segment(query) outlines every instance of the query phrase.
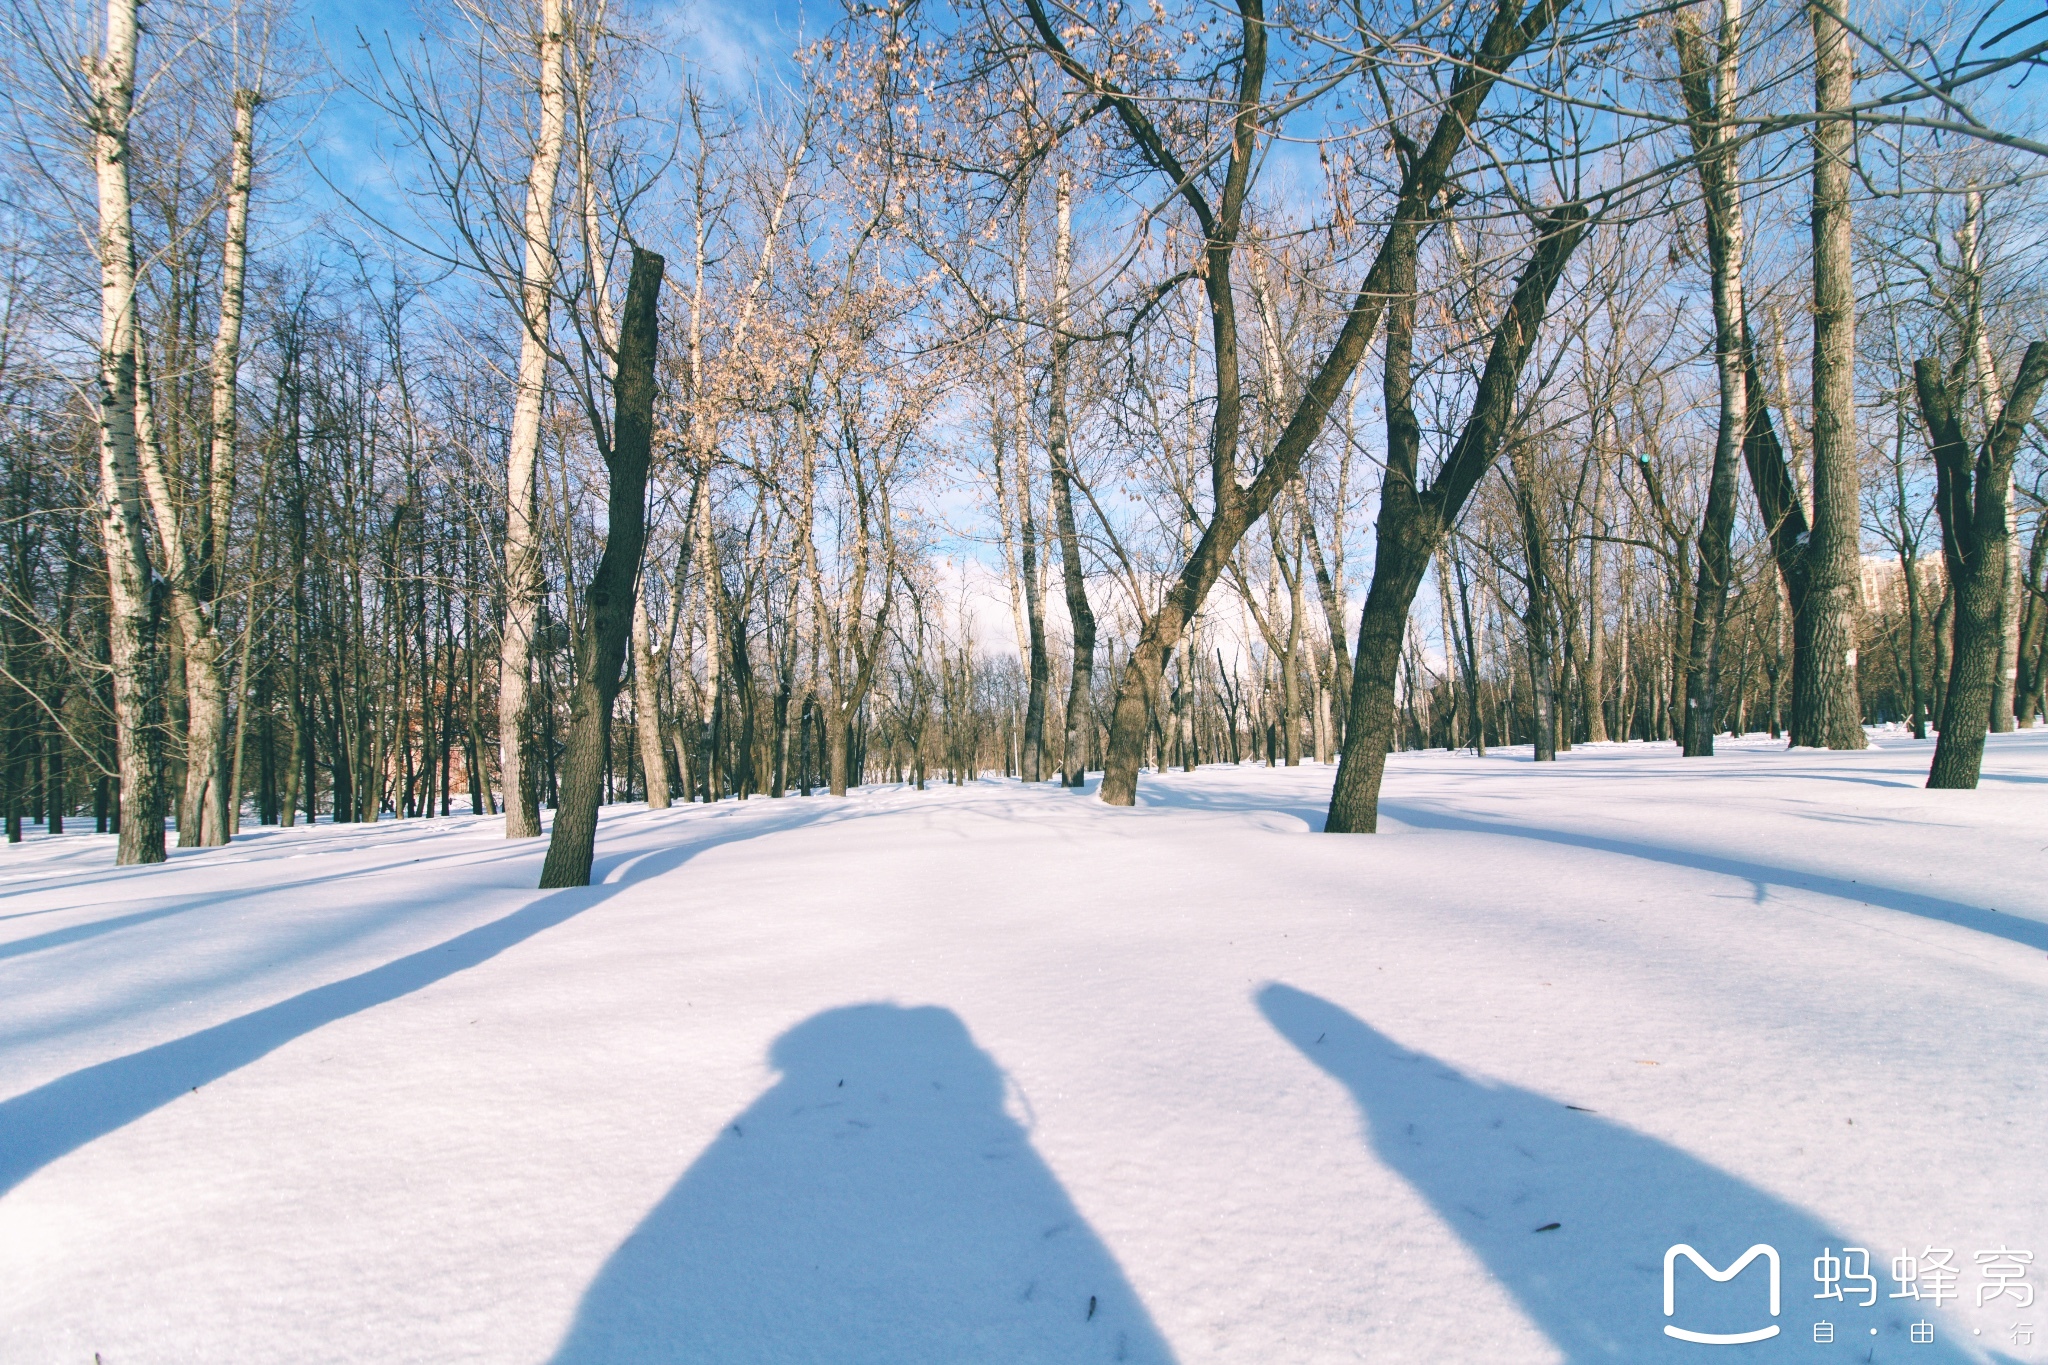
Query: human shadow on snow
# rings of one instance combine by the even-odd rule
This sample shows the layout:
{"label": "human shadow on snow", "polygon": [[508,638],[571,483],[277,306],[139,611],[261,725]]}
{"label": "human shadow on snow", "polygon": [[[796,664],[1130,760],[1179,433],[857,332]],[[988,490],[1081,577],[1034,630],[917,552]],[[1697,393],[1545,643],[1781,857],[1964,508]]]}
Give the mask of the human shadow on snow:
{"label": "human shadow on snow", "polygon": [[588,1289],[552,1365],[616,1365],[621,1362],[855,1363],[1171,1361],[1173,1354],[1123,1273],[1004,1106],[1004,1076],[949,1009],[865,1003],[817,1014],[778,1038],[770,1055],[782,1078],[724,1128],[610,1257]]}
{"label": "human shadow on snow", "polygon": [[669,871],[710,848],[834,818],[835,808],[795,808],[788,817],[723,829],[651,852],[623,851],[598,857],[593,866],[593,886],[552,892],[511,913],[436,944],[349,977],[319,986],[189,1035],[88,1066],[0,1102],[0,1197],[52,1162],[324,1026],[410,994],[484,962],[601,903],[628,886]]}
{"label": "human shadow on snow", "polygon": [[[1951,1325],[1937,1322],[1934,1344],[1908,1344],[1909,1325],[1927,1316],[1916,1302],[1883,1298],[1867,1309],[1853,1287],[1842,1303],[1814,1300],[1813,1260],[1830,1247],[1839,1259],[1846,1238],[1811,1215],[1664,1142],[1536,1093],[1463,1075],[1437,1058],[1404,1049],[1332,1002],[1277,982],[1259,990],[1256,1001],[1273,1028],[1352,1094],[1374,1154],[1420,1193],[1571,1364],[1699,1360],[1704,1347],[1665,1335],[1667,1324],[1698,1332],[1737,1333],[1777,1324],[1780,1333],[1758,1344],[1706,1350],[1717,1359],[1842,1359],[1834,1351],[1855,1348],[1854,1359],[1956,1362],[1978,1358],[1947,1343]],[[1767,1265],[1761,1259],[1728,1284],[1714,1284],[1684,1259],[1674,1277],[1676,1316],[1663,1313],[1663,1268],[1666,1249],[1682,1242],[1722,1269],[1760,1242],[1774,1247],[1781,1258],[1781,1313],[1769,1317]],[[1451,1267],[1436,1264],[1381,1290],[1390,1297],[1456,1295]],[[1821,1320],[1832,1322],[1838,1347],[1815,1346],[1813,1328]],[[1873,1275],[1889,1291],[1881,1252],[1872,1248]]]}

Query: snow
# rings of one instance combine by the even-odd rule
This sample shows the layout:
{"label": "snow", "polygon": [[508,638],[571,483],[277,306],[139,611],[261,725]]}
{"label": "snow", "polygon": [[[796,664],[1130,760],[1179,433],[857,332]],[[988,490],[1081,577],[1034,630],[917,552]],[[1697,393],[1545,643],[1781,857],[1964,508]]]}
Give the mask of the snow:
{"label": "snow", "polygon": [[[0,855],[0,1361],[554,1362],[2048,1360],[2048,1301],[1977,1303],[1980,1249],[2048,1250],[2048,1113],[2039,1060],[2048,1014],[2048,732],[1992,737],[1980,791],[1922,791],[1929,746],[1889,731],[1865,754],[1820,754],[1747,739],[1690,762],[1665,745],[1583,746],[1540,768],[1522,751],[1394,756],[1378,836],[1318,837],[1330,769],[1212,768],[1145,779],[1136,811],[1014,782],[604,814],[593,888],[535,892],[542,843],[506,844],[489,818],[263,830],[152,869],[115,869],[105,836],[34,837]],[[1760,1241],[1782,1253],[1783,1314],[1765,1318],[1758,1267],[1723,1286],[1682,1267],[1678,1317],[1662,1313],[1663,1255],[1681,1241],[1719,1267]],[[1815,1299],[1814,1258],[1867,1247],[1878,1305]],[[1956,1301],[1894,1300],[1893,1257],[1953,1250]],[[1717,1350],[1667,1338],[1664,1325],[1734,1331],[1781,1324],[1761,1345]]]}

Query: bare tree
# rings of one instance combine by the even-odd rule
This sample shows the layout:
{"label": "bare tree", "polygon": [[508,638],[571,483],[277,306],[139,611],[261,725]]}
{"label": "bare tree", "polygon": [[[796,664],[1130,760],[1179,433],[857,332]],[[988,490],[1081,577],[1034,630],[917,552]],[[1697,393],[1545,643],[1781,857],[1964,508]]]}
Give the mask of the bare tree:
{"label": "bare tree", "polygon": [[1941,712],[1939,736],[1927,783],[1928,787],[1974,789],[1978,783],[1999,658],[2009,529],[2007,506],[2014,458],[2048,377],[2048,341],[2029,345],[2006,403],[1973,453],[1962,426],[1957,379],[1970,361],[1967,353],[1952,375],[1930,357],[1916,361],[1915,376],[1921,413],[1930,437],[1938,477],[1937,508],[1943,530],[1944,558],[1955,604],[1953,660]]}
{"label": "bare tree", "polygon": [[1679,14],[1675,29],[1681,81],[1703,192],[1712,279],[1716,371],[1719,379],[1720,415],[1708,495],[1698,531],[1698,566],[1687,655],[1682,747],[1686,756],[1712,756],[1719,713],[1717,690],[1720,650],[1732,570],[1731,546],[1743,442],[1748,423],[1747,365],[1743,347],[1746,307],[1743,276],[1746,246],[1735,121],[1744,20],[1742,0],[1723,0],[1717,61],[1710,64],[1704,40],[1689,13]]}
{"label": "bare tree", "polygon": [[540,121],[528,175],[522,230],[524,256],[518,294],[521,327],[515,403],[506,466],[505,609],[500,638],[498,717],[500,761],[506,838],[530,838],[540,834],[536,783],[527,763],[530,722],[530,674],[540,576],[537,473],[549,354],[549,333],[557,260],[554,242],[557,185],[564,146],[566,110],[563,70],[567,18],[564,0],[542,0],[536,78],[540,99]]}
{"label": "bare tree", "polygon": [[1844,750],[1866,748],[1858,686],[1855,608],[1860,576],[1860,452],[1857,446],[1854,382],[1855,320],[1851,191],[1855,133],[1853,121],[1841,116],[1853,101],[1853,59],[1848,31],[1840,14],[1828,4],[1815,3],[1810,11],[1815,45],[1815,104],[1820,117],[1813,127],[1812,255],[1813,261],[1813,526],[1805,560],[1806,586],[1802,610],[1796,614],[1795,664],[1791,743]]}
{"label": "bare tree", "polygon": [[646,482],[652,455],[658,298],[665,262],[661,256],[636,246],[620,321],[616,368],[612,381],[616,407],[609,431],[593,430],[610,480],[605,548],[585,594],[585,606],[575,644],[576,670],[562,792],[539,885],[544,889],[589,884],[612,712],[635,608],[644,534]]}
{"label": "bare tree", "polygon": [[143,487],[137,452],[137,401],[136,263],[132,214],[130,120],[134,103],[138,25],[138,0],[107,0],[104,53],[89,62],[92,104],[81,111],[91,134],[99,213],[97,248],[100,277],[99,399],[101,534],[107,561],[112,672],[122,813],[117,862],[124,865],[164,861],[166,856],[156,722],[163,683],[158,633],[161,589],[152,572],[145,543]]}

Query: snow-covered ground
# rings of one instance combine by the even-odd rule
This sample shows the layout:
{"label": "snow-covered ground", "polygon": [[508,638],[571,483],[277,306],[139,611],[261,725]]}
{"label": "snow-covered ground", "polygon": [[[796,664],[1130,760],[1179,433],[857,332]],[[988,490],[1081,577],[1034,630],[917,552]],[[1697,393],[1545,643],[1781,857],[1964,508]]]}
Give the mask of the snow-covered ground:
{"label": "snow-covered ground", "polygon": [[[1539,770],[1522,753],[1396,756],[1377,837],[1317,835],[1331,770],[1212,769],[1145,780],[1137,811],[1015,782],[604,814],[593,888],[535,892],[542,844],[503,842],[489,818],[252,831],[229,849],[174,854],[168,868],[115,870],[108,838],[36,838],[0,853],[0,1362],[762,1362],[2048,1360],[2048,732],[1993,737],[1980,791],[1922,791],[1929,746],[1889,733],[1867,754],[1789,753],[1758,739],[1688,763],[1666,746],[1586,746]],[[1758,1242],[1780,1254],[1783,1311],[1768,1316],[1765,1257],[1724,1285],[1677,1261],[1675,1316],[1663,1313],[1664,1255],[1679,1242],[1721,1268]],[[1716,1349],[1670,1338],[1663,1331],[1782,1330],[1758,1345]],[[1922,1298],[1897,1298],[1903,1252]]]}

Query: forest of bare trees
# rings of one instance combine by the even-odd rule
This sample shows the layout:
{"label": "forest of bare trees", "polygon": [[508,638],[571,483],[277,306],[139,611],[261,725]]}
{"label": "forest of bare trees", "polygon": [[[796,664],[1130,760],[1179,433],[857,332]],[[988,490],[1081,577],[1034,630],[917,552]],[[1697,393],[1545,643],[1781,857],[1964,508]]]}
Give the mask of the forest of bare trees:
{"label": "forest of bare trees", "polygon": [[1858,749],[1872,723],[1939,735],[1929,786],[1974,787],[1987,733],[2036,724],[2048,685],[2048,199],[2039,82],[2048,18],[2018,5],[1627,4],[1527,0],[1460,6],[881,0],[742,59],[628,0],[455,0],[402,34],[315,27],[285,0],[18,0],[5,31],[7,155],[0,163],[0,797],[9,839],[90,820],[131,864],[233,839],[242,825],[497,814],[510,838],[553,833],[544,885],[586,882],[601,804],[799,797],[875,782],[1061,781],[1131,805],[1147,770],[1212,763],[1338,764],[1328,829],[1371,831],[1389,750],[1665,740],[1703,757],[1729,732]]}

